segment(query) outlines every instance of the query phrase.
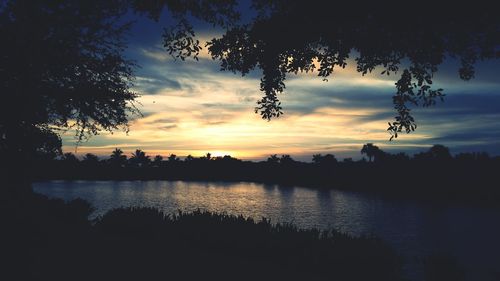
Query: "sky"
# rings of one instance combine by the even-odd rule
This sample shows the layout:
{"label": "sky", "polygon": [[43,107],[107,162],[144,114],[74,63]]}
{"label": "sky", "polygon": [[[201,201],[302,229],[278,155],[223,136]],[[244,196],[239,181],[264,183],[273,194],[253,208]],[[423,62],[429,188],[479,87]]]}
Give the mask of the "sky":
{"label": "sky", "polygon": [[[102,133],[77,146],[72,131],[63,135],[63,151],[80,154],[93,153],[106,158],[114,148],[120,148],[128,154],[137,149],[142,149],[149,155],[201,156],[209,152],[214,156],[229,155],[246,160],[263,160],[272,154],[288,154],[301,161],[310,161],[313,154],[333,154],[340,159],[350,157],[357,159],[361,158],[360,149],[364,143],[373,143],[385,151],[414,153],[426,150],[435,143],[448,146],[452,153],[485,151],[493,155],[500,155],[500,61],[483,62],[476,65],[476,78],[467,82],[459,79],[456,62],[449,60],[441,67],[434,79],[435,88],[444,87],[445,101],[429,108],[417,108],[412,111],[418,125],[417,130],[410,134],[401,134],[396,140],[390,141],[386,123],[393,121],[396,114],[392,104],[392,97],[398,75],[381,75],[377,72],[364,76],[357,72],[352,60],[344,70],[338,70],[326,82],[317,76],[317,72],[287,76],[285,92],[280,97],[285,115],[267,122],[254,112],[255,104],[262,94],[259,89],[261,72],[255,71],[246,76],[220,71],[219,63],[211,59],[205,47],[201,53],[198,60],[175,61],[162,46],[162,30],[168,23],[168,16],[164,15],[158,23],[141,16],[129,15],[136,21],[128,36],[129,47],[124,54],[139,64],[133,89],[140,95],[135,104],[144,116],[131,116],[129,132]],[[201,28],[197,34],[202,43],[219,33],[209,28]]]}

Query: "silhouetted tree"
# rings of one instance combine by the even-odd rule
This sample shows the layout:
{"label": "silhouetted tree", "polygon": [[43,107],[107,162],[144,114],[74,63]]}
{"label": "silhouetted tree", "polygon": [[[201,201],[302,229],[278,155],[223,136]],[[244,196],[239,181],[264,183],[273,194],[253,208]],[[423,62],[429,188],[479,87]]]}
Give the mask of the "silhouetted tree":
{"label": "silhouetted tree", "polygon": [[225,155],[221,157],[221,156],[216,157],[215,160],[219,162],[228,163],[241,162],[241,160],[233,157],[229,155]]}
{"label": "silhouetted tree", "polygon": [[73,165],[79,162],[79,160],[73,153],[69,152],[62,154],[61,160],[65,162],[68,165]]}
{"label": "silhouetted tree", "polygon": [[138,167],[143,167],[147,166],[150,162],[150,157],[146,155],[147,154],[143,151],[139,149],[136,149],[129,160],[132,165]]}
{"label": "silhouetted tree", "polygon": [[99,163],[99,159],[97,155],[90,153],[88,153],[84,155],[82,162],[85,166],[90,167],[97,167]]}
{"label": "silhouetted tree", "polygon": [[212,158],[211,157],[211,153],[207,153],[204,157],[201,158],[204,160],[211,160]]}
{"label": "silhouetted tree", "polygon": [[415,154],[413,157],[414,160],[419,161],[444,161],[451,160],[452,158],[448,148],[442,145],[437,144],[437,145],[432,146],[428,151]]}
{"label": "silhouetted tree", "polygon": [[[325,80],[338,68],[345,68],[353,54],[357,71],[363,75],[376,70],[385,75],[400,74],[393,101],[397,114],[395,121],[389,123],[388,131],[396,138],[401,131],[409,133],[417,128],[408,105],[430,106],[443,97],[443,90],[432,88],[433,75],[438,71],[438,66],[448,57],[456,58],[461,63],[458,72],[461,79],[468,80],[474,77],[474,65],[477,60],[500,58],[497,48],[500,44],[500,20],[495,10],[485,5],[456,2],[452,5],[436,2],[423,4],[427,9],[409,9],[405,6],[377,2],[360,4],[354,1],[335,2],[335,15],[327,8],[330,2],[323,0],[302,1],[296,0],[253,0],[252,6],[255,17],[251,21],[229,26],[221,37],[212,39],[207,45],[212,57],[220,61],[222,70],[238,72],[244,75],[256,68],[260,68],[262,75],[260,88],[264,95],[255,109],[265,120],[282,115],[282,109],[278,94],[284,92],[286,76],[291,73],[318,71],[318,75]],[[196,57],[200,50],[194,46],[193,28],[188,22],[180,26],[181,32],[164,34],[165,47],[172,55],[183,58],[190,55]],[[227,16],[229,8],[223,10]]]}
{"label": "silhouetted tree", "polygon": [[475,155],[472,153],[460,153],[455,156],[455,158],[456,160],[461,161],[471,161],[475,160]]}
{"label": "silhouetted tree", "polygon": [[[184,161],[187,162],[192,162],[194,159],[195,158],[191,155],[189,155],[185,157]],[[169,160],[170,162],[170,158],[169,156]]]}
{"label": "silhouetted tree", "polygon": [[290,165],[296,162],[295,161],[290,155],[282,155],[279,160],[279,163],[282,165]]}
{"label": "silhouetted tree", "polygon": [[436,144],[431,147],[428,152],[431,159],[438,160],[450,160],[452,157],[448,148],[442,145],[438,144]]}
{"label": "silhouetted tree", "polygon": [[[174,154],[170,154],[169,158],[168,156],[168,160],[170,163],[174,163],[180,161],[180,159]],[[193,157],[190,155],[189,154],[186,158],[187,161],[189,161],[193,159],[188,159],[188,157],[191,158]]]}
{"label": "silhouetted tree", "polygon": [[[122,37],[128,26],[124,21],[117,21],[127,8],[123,1],[117,0],[104,1],[94,0],[53,1],[45,0],[37,1],[7,0],[2,2],[0,9],[0,33],[5,40],[0,46],[0,60],[2,81],[0,90],[4,95],[3,103],[10,105],[0,112],[0,131],[2,147],[16,153],[22,152],[29,155],[30,147],[36,146],[46,150],[49,145],[52,152],[60,148],[60,139],[51,128],[76,128],[79,139],[102,130],[110,131],[119,128],[126,128],[128,112],[137,112],[129,103],[137,96],[129,90],[131,84],[133,63],[122,56],[122,52],[125,46]],[[33,138],[34,135],[44,135],[40,138]]]}
{"label": "silhouetted tree", "polygon": [[9,167],[16,173],[6,173],[18,180],[26,177],[21,174],[29,170],[28,159],[38,156],[32,152],[40,150],[53,158],[53,151],[59,156],[61,146],[60,129],[76,129],[76,136],[79,141],[103,130],[110,131],[121,129],[128,130],[128,116],[139,113],[133,102],[137,96],[130,88],[132,84],[134,63],[123,56],[125,46],[124,35],[131,23],[121,16],[130,10],[131,5],[136,12],[145,13],[157,20],[164,7],[170,10],[170,14],[179,24],[170,29],[165,29],[165,38],[169,38],[167,49],[172,54],[179,50],[184,56],[200,50],[198,41],[190,37],[190,21],[195,19],[218,26],[227,27],[240,16],[233,11],[237,3],[231,0],[167,1],[115,0],[42,0],[38,1],[18,0],[5,0],[0,3],[0,33],[4,39],[0,45],[0,75],[2,79],[0,90],[3,94],[3,104],[10,105],[0,110],[0,161],[10,163]]}
{"label": "silhouetted tree", "polygon": [[485,161],[490,160],[490,155],[489,157],[488,153],[482,152],[478,153],[460,153],[455,156],[455,159],[459,161]]}
{"label": "silhouetted tree", "polygon": [[344,158],[343,161],[345,163],[352,163],[353,161],[353,159],[349,157],[350,158]]}
{"label": "silhouetted tree", "polygon": [[402,162],[409,161],[410,159],[410,158],[406,153],[402,152],[395,154],[389,154],[390,159],[397,162]]}
{"label": "silhouetted tree", "polygon": [[319,154],[315,154],[312,159],[313,163],[321,165],[333,165],[337,163],[338,162],[334,155],[330,154],[323,155]]}
{"label": "silhouetted tree", "polygon": [[126,164],[127,160],[127,156],[122,153],[124,152],[120,149],[118,148],[114,148],[116,149],[111,153],[109,160],[109,163],[113,166],[118,167],[122,167]]}
{"label": "silhouetted tree", "polygon": [[267,162],[273,164],[279,164],[280,160],[278,156],[276,155],[278,154],[272,154],[274,155],[269,155],[271,156],[267,158]]}
{"label": "silhouetted tree", "polygon": [[361,150],[361,154],[365,154],[369,159],[370,162],[372,162],[376,155],[380,153],[380,149],[372,143],[368,143],[364,145],[363,146]]}
{"label": "silhouetted tree", "polygon": [[490,157],[488,153],[486,152],[478,152],[480,153],[475,153],[475,159],[478,161],[486,161],[490,160]]}
{"label": "silhouetted tree", "polygon": [[163,158],[161,155],[156,155],[153,160],[153,163],[152,163],[154,167],[160,167],[162,166]]}
{"label": "silhouetted tree", "polygon": [[[60,137],[53,133],[48,130],[42,130],[38,129],[33,131],[32,129],[30,137],[31,144],[26,143],[22,145],[27,153],[32,156],[35,160],[42,161],[46,161],[53,160],[62,153],[61,146],[62,143]],[[21,155],[17,155],[22,157],[22,151],[19,151]],[[19,140],[21,143],[27,140]]]}

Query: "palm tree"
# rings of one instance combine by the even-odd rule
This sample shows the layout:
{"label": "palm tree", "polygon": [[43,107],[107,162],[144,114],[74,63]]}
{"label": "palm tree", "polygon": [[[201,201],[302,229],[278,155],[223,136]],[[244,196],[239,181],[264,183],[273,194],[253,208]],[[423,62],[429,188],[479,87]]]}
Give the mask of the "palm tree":
{"label": "palm tree", "polygon": [[116,149],[111,153],[109,161],[111,164],[112,165],[117,167],[121,167],[125,165],[127,159],[126,155],[124,155],[122,150],[118,148],[114,148]]}
{"label": "palm tree", "polygon": [[[177,162],[180,160],[175,154],[171,154],[168,158],[168,161],[172,163]],[[187,161],[189,161],[188,159],[189,157],[192,158],[191,154],[190,156],[189,154],[186,158]],[[192,160],[191,158],[190,160]]]}
{"label": "palm tree", "polygon": [[156,155],[153,160],[153,166],[157,167],[161,167],[163,159],[164,158],[160,155]]}
{"label": "palm tree", "polygon": [[268,163],[274,164],[278,164],[279,162],[279,156],[278,158],[277,154],[272,154],[274,155],[270,155],[270,156],[267,160]]}
{"label": "palm tree", "polygon": [[374,159],[377,153],[379,153],[380,149],[372,143],[368,143],[364,145],[363,146],[361,150],[361,154],[366,154],[369,159],[369,160],[371,163]]}
{"label": "palm tree", "polygon": [[282,155],[280,159],[279,160],[280,164],[283,165],[289,165],[295,162],[295,160],[289,155]]}
{"label": "palm tree", "polygon": [[147,166],[150,162],[150,157],[146,155],[147,154],[143,151],[139,149],[135,149],[137,150],[133,153],[132,152],[132,157],[130,158],[130,162],[134,165],[140,167]]}
{"label": "palm tree", "polygon": [[330,165],[335,164],[338,162],[334,155],[330,154],[323,155],[319,154],[315,154],[314,156],[313,154],[313,160],[312,158],[313,163],[320,165]]}
{"label": "palm tree", "polygon": [[97,155],[90,153],[86,153],[82,161],[86,166],[93,167],[97,166],[99,163],[99,159]]}

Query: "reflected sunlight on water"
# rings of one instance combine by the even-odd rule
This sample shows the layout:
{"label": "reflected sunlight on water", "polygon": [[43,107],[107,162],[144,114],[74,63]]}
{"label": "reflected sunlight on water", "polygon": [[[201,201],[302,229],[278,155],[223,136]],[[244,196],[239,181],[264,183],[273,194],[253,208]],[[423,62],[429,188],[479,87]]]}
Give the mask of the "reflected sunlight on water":
{"label": "reflected sunlight on water", "polygon": [[500,210],[474,207],[453,207],[431,206],[409,201],[388,199],[366,194],[333,190],[320,190],[297,187],[289,187],[251,183],[160,181],[51,181],[35,183],[33,188],[37,192],[48,196],[69,200],[80,198],[87,200],[97,209],[94,216],[101,215],[113,208],[135,206],[155,207],[168,214],[180,211],[190,211],[198,209],[252,217],[257,220],[263,217],[270,218],[272,223],[283,222],[290,222],[302,228],[334,228],[355,235],[374,234],[388,242],[399,252],[408,257],[423,256],[432,253],[448,253],[455,256],[463,263],[482,272],[486,272],[500,267],[500,244],[497,239],[500,235]]}

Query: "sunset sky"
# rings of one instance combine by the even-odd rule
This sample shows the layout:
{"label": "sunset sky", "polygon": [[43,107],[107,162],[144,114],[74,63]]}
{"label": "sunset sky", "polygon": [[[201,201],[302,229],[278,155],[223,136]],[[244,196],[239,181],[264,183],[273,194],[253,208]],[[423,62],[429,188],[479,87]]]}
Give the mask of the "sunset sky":
{"label": "sunset sky", "polygon": [[[390,142],[386,123],[392,121],[396,113],[391,102],[397,76],[368,75],[363,77],[355,71],[355,64],[351,62],[346,69],[337,72],[326,82],[317,76],[317,72],[310,74],[288,75],[286,82],[286,92],[280,96],[285,114],[280,118],[267,122],[254,113],[256,102],[261,96],[259,89],[260,70],[246,76],[220,71],[218,62],[211,59],[205,47],[198,60],[174,61],[162,47],[161,36],[165,21],[155,22],[140,16],[131,16],[136,22],[129,35],[129,47],[126,52],[127,57],[135,60],[140,67],[136,72],[135,91],[141,95],[136,105],[141,111],[144,117],[134,117],[130,123],[130,132],[102,133],[79,145],[77,149],[78,154],[90,152],[105,157],[117,146],[128,154],[139,147],[152,156],[159,154],[165,156],[173,153],[182,157],[187,155],[200,156],[208,152],[215,156],[230,154],[234,157],[253,160],[265,159],[271,154],[289,154],[296,159],[309,161],[314,153],[331,153],[341,159],[347,157],[360,158],[361,145],[370,141],[389,152],[404,151],[410,153],[424,150],[433,144],[445,144],[454,153],[465,151],[486,151],[493,155],[500,154],[500,92],[499,61],[477,64],[476,78],[468,82],[460,81],[457,72],[457,63],[450,60],[443,65],[434,80],[434,85],[445,89],[445,101],[430,108],[416,108],[413,113],[419,127],[415,133],[401,135],[397,140]],[[65,152],[75,152],[74,132],[67,132],[63,137],[63,148]],[[198,34],[201,41],[211,38],[218,32],[203,27]]]}

